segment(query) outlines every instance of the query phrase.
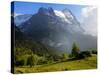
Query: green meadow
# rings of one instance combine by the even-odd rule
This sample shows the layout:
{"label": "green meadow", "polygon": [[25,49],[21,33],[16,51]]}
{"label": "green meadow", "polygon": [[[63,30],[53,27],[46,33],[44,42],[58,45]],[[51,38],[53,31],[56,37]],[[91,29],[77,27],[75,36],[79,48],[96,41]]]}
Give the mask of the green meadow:
{"label": "green meadow", "polygon": [[50,72],[57,71],[62,71],[77,70],[81,70],[92,69],[96,69],[97,67],[97,55],[96,54],[92,54],[92,56],[91,57],[87,57],[83,59],[72,60],[68,60],[68,59],[64,61],[60,62],[61,61],[54,63],[56,62],[49,64],[51,63],[47,64],[37,65],[31,67],[29,66],[23,66],[15,67],[14,69],[14,73],[29,73],[42,72],[46,72],[50,71],[48,72],[52,71]]}

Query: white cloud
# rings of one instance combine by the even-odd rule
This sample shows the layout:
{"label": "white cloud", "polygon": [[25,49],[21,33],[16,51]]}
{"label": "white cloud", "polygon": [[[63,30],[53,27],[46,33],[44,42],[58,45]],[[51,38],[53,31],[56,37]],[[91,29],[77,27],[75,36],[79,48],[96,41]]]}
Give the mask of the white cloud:
{"label": "white cloud", "polygon": [[82,9],[81,12],[82,17],[81,20],[82,26],[85,31],[85,34],[90,34],[94,36],[97,36],[97,8],[95,7],[86,7]]}
{"label": "white cloud", "polygon": [[86,7],[82,9],[82,14],[81,12],[82,16],[87,17],[91,14],[92,14],[91,11],[92,11],[96,8],[94,7]]}

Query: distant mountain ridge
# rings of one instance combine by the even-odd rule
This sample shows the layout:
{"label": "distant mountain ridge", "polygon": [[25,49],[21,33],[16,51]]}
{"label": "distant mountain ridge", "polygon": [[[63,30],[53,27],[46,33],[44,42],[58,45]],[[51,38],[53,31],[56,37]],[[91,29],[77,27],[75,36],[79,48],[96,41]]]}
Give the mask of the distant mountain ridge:
{"label": "distant mountain ridge", "polygon": [[30,17],[31,19],[32,14],[22,14],[24,15],[19,15],[14,18],[14,19],[16,26],[17,26],[28,20]]}

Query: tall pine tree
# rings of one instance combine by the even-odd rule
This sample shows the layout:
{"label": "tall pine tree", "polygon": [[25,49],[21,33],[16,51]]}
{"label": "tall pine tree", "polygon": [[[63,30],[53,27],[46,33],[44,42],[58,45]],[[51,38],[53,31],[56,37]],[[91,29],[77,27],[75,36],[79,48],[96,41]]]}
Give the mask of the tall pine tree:
{"label": "tall pine tree", "polygon": [[74,57],[78,57],[80,49],[74,41],[72,48],[72,56]]}

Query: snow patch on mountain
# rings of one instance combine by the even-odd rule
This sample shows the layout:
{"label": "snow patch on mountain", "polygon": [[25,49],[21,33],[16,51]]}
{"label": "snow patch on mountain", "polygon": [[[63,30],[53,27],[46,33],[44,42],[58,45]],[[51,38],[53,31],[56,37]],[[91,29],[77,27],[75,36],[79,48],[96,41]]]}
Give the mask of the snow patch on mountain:
{"label": "snow patch on mountain", "polygon": [[71,11],[67,9],[65,9],[61,12],[63,12],[65,16],[69,19],[74,19],[75,18]]}
{"label": "snow patch on mountain", "polygon": [[67,18],[63,12],[62,11],[54,10],[56,16],[60,17],[62,19],[66,22],[71,23]]}

